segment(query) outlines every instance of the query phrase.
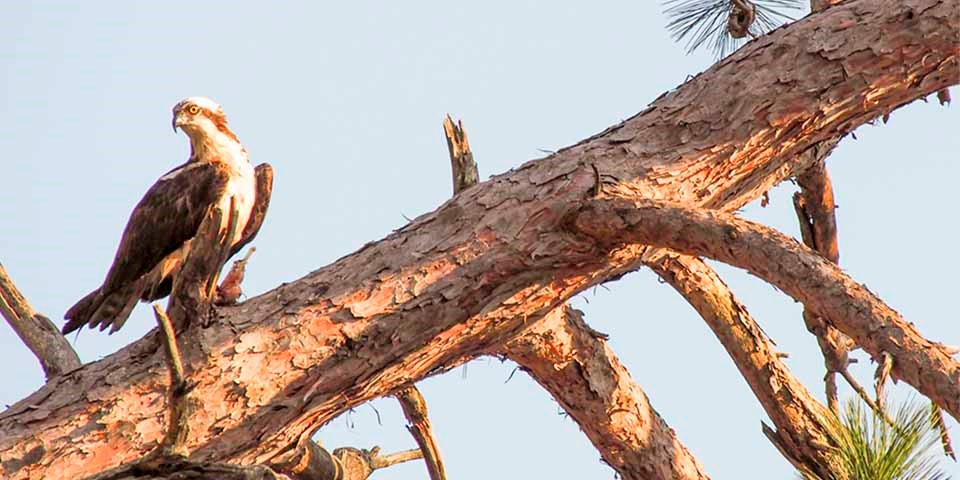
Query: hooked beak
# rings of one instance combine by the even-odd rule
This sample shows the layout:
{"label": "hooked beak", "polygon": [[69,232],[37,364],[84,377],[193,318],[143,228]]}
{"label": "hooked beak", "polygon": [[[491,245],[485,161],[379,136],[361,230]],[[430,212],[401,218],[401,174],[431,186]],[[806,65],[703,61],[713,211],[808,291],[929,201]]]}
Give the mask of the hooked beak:
{"label": "hooked beak", "polygon": [[178,128],[181,128],[184,123],[181,113],[178,109],[174,114],[172,121],[172,127],[175,133],[178,132]]}

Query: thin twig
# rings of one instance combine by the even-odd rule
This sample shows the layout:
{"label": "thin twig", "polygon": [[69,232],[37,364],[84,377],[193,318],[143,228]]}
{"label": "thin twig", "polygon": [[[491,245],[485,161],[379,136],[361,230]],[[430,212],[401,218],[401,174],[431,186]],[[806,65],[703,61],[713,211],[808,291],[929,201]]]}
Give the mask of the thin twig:
{"label": "thin twig", "polygon": [[343,447],[330,451],[312,440],[308,440],[304,444],[289,452],[282,458],[274,458],[269,466],[293,480],[365,480],[376,470],[423,457],[419,449],[409,450],[381,456],[379,447],[374,447],[368,450],[351,447]]}
{"label": "thin twig", "polygon": [[77,369],[82,365],[78,356],[66,339],[50,319],[35,312],[9,276],[2,264],[0,264],[0,312],[27,347],[32,351],[39,361],[47,379]]}
{"label": "thin twig", "polygon": [[866,391],[849,372],[848,369],[844,368],[838,372],[864,401],[874,410],[876,414],[882,418],[892,427],[899,430],[899,427],[893,419],[887,415],[886,411],[872,399]]}
{"label": "thin twig", "polygon": [[407,427],[423,452],[424,458],[431,480],[446,480],[445,471],[437,442],[433,433],[431,424],[427,414],[427,407],[424,399],[416,387],[411,385],[400,390],[395,394],[410,425]]}
{"label": "thin twig", "polygon": [[952,445],[948,430],[945,423],[942,410],[935,403],[931,402],[931,417],[933,425],[939,431],[940,443],[945,455],[956,461],[957,457]]}
{"label": "thin twig", "polygon": [[385,455],[376,455],[371,458],[371,467],[375,470],[389,467],[401,463],[423,458],[423,452],[418,448],[393,453]]}

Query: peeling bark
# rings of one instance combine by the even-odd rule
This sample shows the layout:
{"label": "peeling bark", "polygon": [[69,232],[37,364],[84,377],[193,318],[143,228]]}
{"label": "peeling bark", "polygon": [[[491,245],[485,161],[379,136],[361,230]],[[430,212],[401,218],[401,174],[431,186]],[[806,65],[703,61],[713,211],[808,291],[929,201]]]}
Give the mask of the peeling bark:
{"label": "peeling bark", "polygon": [[407,428],[413,436],[421,451],[431,480],[447,480],[445,469],[440,453],[438,443],[433,431],[432,425],[429,419],[425,400],[417,388],[413,386],[409,386],[398,391],[395,395],[409,424]]}
{"label": "peeling bark", "polygon": [[79,357],[59,330],[50,319],[35,312],[9,276],[2,264],[0,264],[0,313],[7,321],[18,336],[37,358],[48,380],[53,377],[80,367],[81,363]]}
{"label": "peeling bark", "polygon": [[832,478],[830,466],[830,439],[824,426],[829,413],[790,371],[774,350],[756,322],[713,269],[697,258],[674,254],[667,254],[646,263],[650,268],[680,293],[702,317],[724,347],[769,417],[778,429],[772,432],[774,443],[787,459],[799,469],[806,469],[819,474],[820,478]]}
{"label": "peeling bark", "polygon": [[[562,219],[579,209],[594,186],[593,168],[618,180],[613,190],[641,198],[666,199],[689,206],[733,210],[799,170],[797,155],[819,141],[837,136],[909,102],[957,82],[958,0],[854,0],[836,6],[760,38],[656,102],[636,116],[578,144],[467,189],[434,212],[332,264],[238,306],[219,309],[216,321],[206,327],[193,322],[180,338],[196,396],[207,400],[191,417],[191,461],[217,460],[243,464],[264,463],[306,441],[319,426],[344,410],[487,350],[525,328],[524,320],[539,318],[578,292],[637,267],[644,248],[627,247],[613,252],[598,252],[594,244],[563,229]],[[54,380],[0,415],[0,477],[77,478],[135,459],[156,446],[163,434],[166,374],[156,332],[110,356]],[[924,354],[940,355],[938,348],[909,331],[910,344],[888,349],[895,359],[894,374],[917,383],[940,401],[947,392],[934,392],[944,371],[922,372]],[[863,345],[887,347],[890,321]]]}
{"label": "peeling bark", "polygon": [[498,352],[516,362],[555,398],[578,424],[600,453],[603,459],[625,480],[703,480],[709,478],[697,460],[678,439],[674,432],[651,406],[647,397],[613,353],[600,334],[593,330],[584,322],[581,312],[564,305],[530,327],[520,336],[506,343]]}
{"label": "peeling bark", "polygon": [[448,114],[443,123],[445,135],[447,141],[449,157],[451,162],[451,168],[453,184],[453,191],[455,195],[479,182],[478,168],[473,156],[462,121],[455,123]]}
{"label": "peeling bark", "polygon": [[745,269],[790,295],[820,317],[829,319],[839,331],[849,336],[866,351],[878,359],[885,352],[894,359],[891,374],[913,386],[956,418],[960,418],[960,364],[943,345],[924,339],[915,328],[863,286],[850,278],[833,263],[775,230],[721,212],[697,210],[657,202],[620,199],[597,199],[570,217],[571,227],[594,239],[605,249],[615,249],[623,244],[637,243],[668,247],[681,253],[704,256]]}
{"label": "peeling bark", "polygon": [[[800,192],[794,194],[793,199],[804,244],[835,264],[839,264],[839,247],[835,213],[836,207],[830,178],[824,161],[839,139],[835,139],[817,146],[814,150],[817,154],[817,160],[804,172],[797,176],[797,182],[801,188]],[[848,353],[853,346],[853,342],[829,323],[805,308],[803,315],[803,320],[809,332],[815,335],[824,358],[826,373],[824,378],[828,405],[833,412],[839,413],[839,405],[836,381],[836,373],[846,371],[849,363]]]}
{"label": "peeling bark", "polygon": [[[697,461],[652,407],[641,388],[631,380],[628,372],[619,362],[602,337],[583,321],[581,313],[565,303],[546,314],[543,320],[535,320],[520,334],[494,353],[510,359],[523,366],[529,375],[549,392],[586,434],[607,464],[625,480],[698,480],[708,478]],[[454,124],[448,115],[444,123],[453,173],[455,194],[476,184],[478,177],[477,169],[461,122]],[[601,175],[596,171],[598,186]],[[424,442],[417,438],[422,450]]]}

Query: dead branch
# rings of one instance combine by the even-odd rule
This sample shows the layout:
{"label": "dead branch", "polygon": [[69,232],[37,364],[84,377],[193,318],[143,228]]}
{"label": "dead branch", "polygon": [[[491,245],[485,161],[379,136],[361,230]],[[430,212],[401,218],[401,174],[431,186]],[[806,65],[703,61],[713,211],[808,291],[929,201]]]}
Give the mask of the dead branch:
{"label": "dead branch", "polygon": [[446,480],[446,473],[435,436],[429,419],[425,400],[416,387],[411,385],[397,391],[394,395],[397,399],[409,424],[407,428],[416,441],[423,455],[428,472],[431,480]]}
{"label": "dead branch", "polygon": [[59,330],[48,318],[35,312],[9,276],[2,264],[0,264],[0,312],[27,347],[32,351],[39,361],[47,379],[79,368],[81,364],[79,357]]}
{"label": "dead branch", "polygon": [[[816,159],[806,171],[797,176],[797,181],[802,190],[793,196],[795,210],[797,214],[803,243],[833,263],[839,263],[839,248],[835,212],[836,207],[830,179],[826,168],[825,160],[840,139],[832,139],[814,146],[810,151]],[[825,320],[804,308],[803,317],[807,330],[816,336],[823,356],[826,369],[824,380],[828,405],[833,412],[839,412],[839,405],[836,382],[836,373],[845,371],[848,367],[849,361],[848,354],[854,343]]]}
{"label": "dead branch", "polygon": [[897,424],[886,412],[879,403],[874,401],[854,377],[850,374],[848,369],[844,369],[839,372],[851,387],[864,402],[875,412],[877,416],[885,421],[889,425],[895,428],[898,428]]}
{"label": "dead branch", "polygon": [[652,407],[649,400],[608,346],[603,336],[590,328],[579,311],[565,305],[552,311],[543,319],[532,323],[524,332],[494,351],[516,362],[547,390],[577,423],[598,450],[604,460],[625,480],[709,479],[701,465],[679,440],[675,433]]}
{"label": "dead branch", "polygon": [[829,261],[835,263],[839,263],[839,247],[835,212],[836,208],[832,186],[825,164],[825,160],[839,140],[839,138],[816,145],[812,150],[816,160],[806,171],[796,177],[801,191],[794,196],[794,201],[803,230],[810,233],[803,236],[804,243],[811,249],[816,251]]}
{"label": "dead branch", "polygon": [[953,449],[948,429],[945,423],[941,409],[935,404],[931,402],[931,414],[932,422],[938,431],[940,439],[940,443],[945,455],[956,461],[957,459],[956,453]]}
{"label": "dead branch", "polygon": [[[960,81],[955,62],[958,0],[858,0],[839,4],[824,14],[811,16],[764,36],[655,102],[647,110],[591,138],[465,190],[437,210],[329,265],[237,306],[219,309],[216,323],[178,335],[195,398],[205,399],[202,412],[191,414],[191,460],[262,464],[301,443],[321,424],[349,408],[442,370],[456,361],[478,355],[520,332],[527,321],[543,316],[579,292],[638,267],[643,248],[630,246],[612,252],[563,228],[562,219],[586,202],[595,180],[589,164],[620,180],[615,189],[643,197],[667,199],[695,208],[736,209],[792,174],[798,153],[822,139],[842,135],[882,113]],[[50,382],[0,415],[0,476],[14,479],[82,477],[140,457],[162,439],[167,376],[153,336]],[[942,375],[941,349],[910,331],[905,345],[891,345],[895,375],[919,384],[929,395]],[[901,324],[884,322],[865,348],[901,333]],[[865,332],[874,318],[843,319],[836,320]],[[855,52],[856,62],[843,62]]]}
{"label": "dead branch", "polygon": [[476,184],[479,180],[478,169],[471,152],[466,133],[460,120],[455,125],[449,114],[445,118],[443,125],[448,147],[449,156],[451,163],[453,182],[453,193],[456,195],[467,188]]}
{"label": "dead branch", "polygon": [[[530,326],[491,353],[508,358],[522,366],[534,380],[544,387],[580,426],[608,464],[625,480],[691,479],[696,480],[708,478],[702,467],[650,404],[641,388],[631,379],[628,371],[621,365],[603,337],[588,326],[582,317],[582,313],[565,304],[546,314],[542,320],[530,322]],[[451,160],[454,170],[455,192],[471,187],[476,180],[476,164],[466,142],[466,133],[459,121],[456,128],[448,115],[444,125],[450,149]],[[603,183],[602,175],[594,168],[598,195]],[[459,152],[467,152],[471,157],[465,165]],[[609,412],[623,412],[614,417]]]}
{"label": "dead branch", "polygon": [[713,269],[699,259],[679,254],[664,254],[645,263],[681,294],[702,317],[724,347],[769,417],[777,427],[775,431],[770,428],[771,439],[789,461],[799,468],[803,467],[820,474],[820,478],[831,478],[830,442],[825,425],[828,412],[790,371],[773,349],[769,341],[756,322]]}
{"label": "dead branch", "polygon": [[385,455],[380,455],[378,453],[372,457],[371,465],[375,470],[389,467],[401,463],[423,458],[423,453],[419,448],[417,449],[412,449]]}
{"label": "dead branch", "polygon": [[331,453],[310,441],[306,449],[312,452],[307,458],[306,468],[293,472],[279,470],[262,465],[245,466],[221,463],[210,463],[194,462],[178,458],[170,458],[165,463],[125,466],[90,478],[87,480],[366,480],[374,471],[404,462],[422,458],[421,452],[417,449],[404,451],[386,455],[379,455],[379,447],[368,450],[349,447],[339,448]]}
{"label": "dead branch", "polygon": [[379,447],[374,447],[369,450],[350,447],[341,447],[331,452],[309,439],[298,451],[296,455],[291,456],[282,463],[274,463],[270,466],[294,480],[364,480],[376,470],[389,467],[396,464],[422,458],[422,454],[418,448],[381,456]]}
{"label": "dead branch", "polygon": [[277,473],[265,466],[243,466],[218,463],[201,463],[191,462],[181,459],[164,465],[160,468],[121,468],[116,471],[109,471],[86,480],[291,480],[287,476]]}
{"label": "dead branch", "polygon": [[960,418],[960,363],[953,359],[942,345],[931,342],[920,335],[915,328],[863,286],[850,278],[833,263],[775,230],[720,212],[693,209],[657,201],[616,199],[598,199],[590,201],[569,219],[571,228],[595,240],[600,247],[609,250],[628,244],[642,244],[667,247],[689,255],[701,255],[745,269],[782,290],[822,317],[830,318],[834,325],[872,355],[888,352],[894,359],[892,374],[913,386],[956,418]]}

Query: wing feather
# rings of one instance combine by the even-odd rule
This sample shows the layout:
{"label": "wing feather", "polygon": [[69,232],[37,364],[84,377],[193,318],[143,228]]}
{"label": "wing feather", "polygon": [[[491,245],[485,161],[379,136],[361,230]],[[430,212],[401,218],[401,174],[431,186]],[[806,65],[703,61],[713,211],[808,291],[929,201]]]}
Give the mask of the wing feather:
{"label": "wing feather", "polygon": [[209,207],[217,202],[224,192],[229,178],[229,172],[221,166],[209,163],[187,162],[164,175],[149,189],[134,209],[122,236],[114,261],[103,284],[102,291],[105,296],[135,281],[148,272],[163,259],[195,235]]}

